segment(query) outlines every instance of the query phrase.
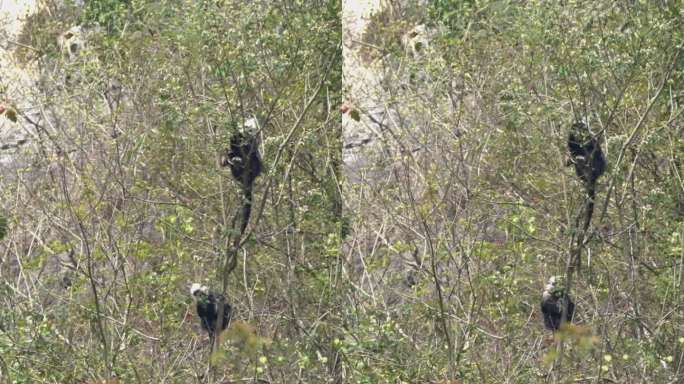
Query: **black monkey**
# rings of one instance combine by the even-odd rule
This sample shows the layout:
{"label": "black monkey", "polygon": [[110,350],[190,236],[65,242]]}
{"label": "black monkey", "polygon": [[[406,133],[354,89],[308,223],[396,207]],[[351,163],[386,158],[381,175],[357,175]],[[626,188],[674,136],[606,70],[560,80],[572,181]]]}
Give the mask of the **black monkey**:
{"label": "black monkey", "polygon": [[208,287],[195,283],[190,288],[191,294],[197,302],[196,307],[197,313],[200,319],[202,328],[209,333],[210,338],[213,340],[218,330],[219,310],[221,305],[223,305],[223,310],[221,326],[221,331],[226,329],[230,321],[232,313],[232,307],[226,301],[223,295],[209,291]]}
{"label": "black monkey", "polygon": [[551,277],[542,295],[541,307],[545,328],[552,331],[555,331],[559,329],[562,322],[562,314],[565,301],[567,299],[567,308],[565,308],[565,319],[567,322],[571,322],[574,314],[575,305],[563,289],[556,286],[556,277]]}
{"label": "black monkey", "polygon": [[597,138],[590,133],[587,126],[583,122],[579,121],[573,124],[570,130],[568,141],[568,147],[570,154],[569,164],[574,164],[577,176],[581,179],[589,191],[589,187],[595,187],[596,180],[605,172],[606,166],[606,161]]}
{"label": "black monkey", "polygon": [[251,186],[256,178],[261,173],[262,167],[256,137],[248,133],[235,132],[230,139],[230,144],[222,161],[222,166],[230,166],[231,172],[234,178],[244,187]]}
{"label": "black monkey", "polygon": [[593,213],[593,207],[596,190],[596,185],[597,179],[606,171],[606,161],[597,138],[589,130],[586,124],[580,121],[576,121],[572,126],[569,133],[568,142],[568,148],[570,153],[570,157],[567,165],[574,164],[576,174],[584,184],[588,200],[588,209],[586,221],[587,229]]}
{"label": "black monkey", "polygon": [[254,180],[260,175],[262,169],[262,165],[258,150],[258,143],[255,135],[245,129],[245,132],[237,131],[231,136],[229,146],[221,160],[221,166],[229,166],[232,174],[236,181],[241,185],[245,200],[243,206],[241,229],[243,234],[251,214],[251,210]]}
{"label": "black monkey", "polygon": [[[578,247],[577,252],[581,252],[585,236],[590,226],[593,214],[596,191],[597,180],[606,171],[606,160],[603,154],[597,137],[592,134],[584,122],[578,121],[571,126],[568,138],[568,149],[570,153],[570,157],[567,165],[574,164],[576,174],[580,179],[584,186],[586,194],[583,216],[584,220],[580,234],[577,238]],[[580,265],[580,258],[579,253],[577,253],[575,262],[578,268]],[[579,222],[575,225],[579,229]]]}

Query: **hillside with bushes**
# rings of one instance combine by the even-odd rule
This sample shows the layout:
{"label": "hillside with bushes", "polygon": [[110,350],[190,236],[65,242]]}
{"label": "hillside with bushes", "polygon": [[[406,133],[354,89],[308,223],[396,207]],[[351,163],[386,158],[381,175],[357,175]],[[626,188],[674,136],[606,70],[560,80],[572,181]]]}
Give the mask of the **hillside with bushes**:
{"label": "hillside with bushes", "polygon": [[[103,0],[72,2],[45,0],[25,19],[16,34],[0,31],[14,67],[27,69],[29,84],[0,75],[0,160],[0,383],[678,383],[684,380],[684,113],[684,13],[679,2],[409,0],[378,2],[300,1],[191,1]],[[196,310],[195,283],[223,296],[231,309],[229,325],[212,340]],[[575,304],[574,316],[556,331],[545,329],[539,304],[550,277],[556,276],[561,295]],[[570,154],[573,144],[600,147],[605,172],[585,168],[596,152]],[[247,181],[236,168],[258,155],[261,173]],[[235,137],[243,137],[256,152],[240,153]],[[574,124],[582,138],[568,144]]]}

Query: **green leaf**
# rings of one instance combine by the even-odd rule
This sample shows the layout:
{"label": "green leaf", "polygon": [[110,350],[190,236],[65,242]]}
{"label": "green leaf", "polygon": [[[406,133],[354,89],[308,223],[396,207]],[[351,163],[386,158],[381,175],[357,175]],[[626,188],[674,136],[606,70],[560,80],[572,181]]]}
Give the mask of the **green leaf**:
{"label": "green leaf", "polygon": [[360,121],[360,112],[357,110],[355,109],[350,111],[350,117],[355,121]]}
{"label": "green leaf", "polygon": [[3,216],[0,216],[0,240],[4,238],[5,237],[7,233],[8,227],[7,219]]}

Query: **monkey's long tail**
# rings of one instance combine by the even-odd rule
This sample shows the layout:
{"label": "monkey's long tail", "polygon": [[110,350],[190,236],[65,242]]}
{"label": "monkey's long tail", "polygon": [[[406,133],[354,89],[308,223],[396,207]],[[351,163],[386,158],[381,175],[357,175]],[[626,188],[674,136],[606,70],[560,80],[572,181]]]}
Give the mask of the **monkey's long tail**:
{"label": "monkey's long tail", "polygon": [[590,181],[585,184],[586,190],[586,197],[584,211],[584,221],[581,230],[577,236],[576,240],[575,257],[575,264],[578,270],[581,268],[581,251],[584,246],[584,243],[587,237],[593,214],[596,191],[596,183],[591,181]]}
{"label": "monkey's long tail", "polygon": [[583,231],[586,235],[592,220],[594,207],[594,202],[596,194],[596,181],[592,182],[588,182],[586,188],[587,196],[585,216],[585,220],[583,226]]}
{"label": "monkey's long tail", "polygon": [[252,205],[253,192],[252,183],[248,183],[243,186],[244,198],[242,209],[240,229],[240,234],[242,235],[244,234],[250,218]]}

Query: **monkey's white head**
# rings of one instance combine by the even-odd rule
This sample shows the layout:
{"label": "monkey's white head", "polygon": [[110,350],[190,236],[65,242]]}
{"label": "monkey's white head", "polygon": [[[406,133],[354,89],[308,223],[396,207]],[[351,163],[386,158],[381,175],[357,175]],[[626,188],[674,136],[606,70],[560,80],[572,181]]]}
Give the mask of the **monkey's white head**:
{"label": "monkey's white head", "polygon": [[198,283],[193,283],[190,288],[190,291],[191,295],[195,296],[200,293],[204,294],[208,294],[208,287],[200,284]]}
{"label": "monkey's white head", "polygon": [[245,122],[243,128],[243,133],[245,133],[254,136],[258,133],[259,129],[259,123],[256,117],[252,117],[250,118],[245,120]]}
{"label": "monkey's white head", "polygon": [[556,290],[556,286],[557,278],[556,276],[551,276],[549,279],[547,284],[544,289],[542,296],[544,300],[550,299],[553,295]]}
{"label": "monkey's white head", "polygon": [[555,276],[551,276],[548,281],[547,285],[545,286],[545,290],[551,291],[552,290],[555,288],[557,280],[557,277]]}
{"label": "monkey's white head", "polygon": [[556,300],[562,297],[566,294],[566,284],[565,280],[563,276],[553,276],[549,278],[549,279],[547,284],[544,289],[543,295],[543,299],[552,299]]}

